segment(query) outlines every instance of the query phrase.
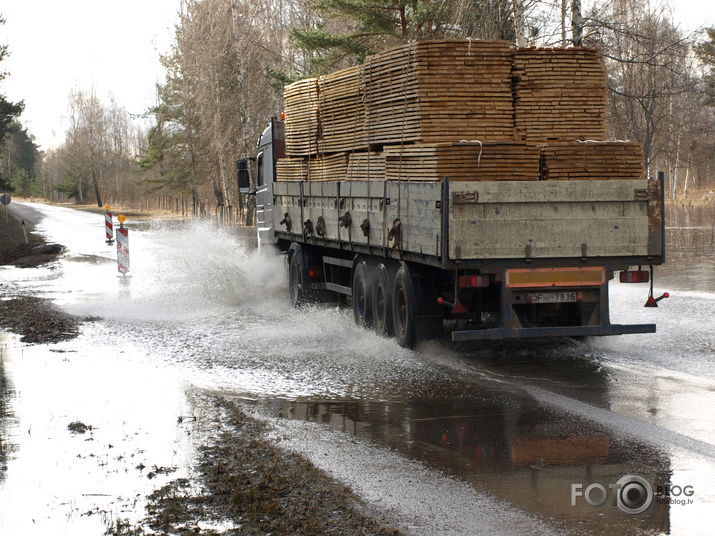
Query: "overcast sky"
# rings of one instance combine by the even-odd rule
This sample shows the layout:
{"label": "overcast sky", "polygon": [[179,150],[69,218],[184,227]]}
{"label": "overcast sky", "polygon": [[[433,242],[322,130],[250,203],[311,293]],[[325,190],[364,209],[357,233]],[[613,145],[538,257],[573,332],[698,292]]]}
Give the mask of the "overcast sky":
{"label": "overcast sky", "polygon": [[88,90],[95,86],[99,97],[107,97],[110,91],[130,113],[142,114],[155,100],[155,83],[163,78],[158,55],[170,48],[179,0],[3,0],[0,4],[0,12],[6,20],[4,27],[0,27],[0,41],[9,45],[11,55],[0,66],[10,74],[3,83],[2,91],[12,100],[24,99],[26,107],[22,119],[43,149],[60,144],[66,128],[68,95],[73,88]]}
{"label": "overcast sky", "polygon": [[[0,90],[12,100],[24,99],[26,106],[22,119],[43,149],[58,145],[62,141],[67,124],[67,102],[70,91],[75,88],[90,90],[93,86],[100,97],[107,97],[111,92],[130,113],[141,114],[155,102],[155,83],[164,77],[158,59],[159,53],[167,51],[171,43],[179,0],[2,0],[0,11],[7,21],[4,27],[0,27],[0,42],[9,44],[11,55],[0,67],[11,73]],[[715,0],[670,0],[676,21],[689,30],[704,25],[715,25]]]}

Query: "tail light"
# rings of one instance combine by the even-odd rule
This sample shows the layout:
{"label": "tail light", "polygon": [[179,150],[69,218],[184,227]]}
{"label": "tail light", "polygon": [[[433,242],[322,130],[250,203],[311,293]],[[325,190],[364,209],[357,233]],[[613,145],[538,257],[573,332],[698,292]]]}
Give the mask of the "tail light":
{"label": "tail light", "polygon": [[621,283],[647,283],[650,279],[648,271],[621,271],[619,277]]}
{"label": "tail light", "polygon": [[458,283],[460,288],[469,288],[484,287],[488,287],[490,283],[490,279],[488,275],[463,275],[458,277]]}

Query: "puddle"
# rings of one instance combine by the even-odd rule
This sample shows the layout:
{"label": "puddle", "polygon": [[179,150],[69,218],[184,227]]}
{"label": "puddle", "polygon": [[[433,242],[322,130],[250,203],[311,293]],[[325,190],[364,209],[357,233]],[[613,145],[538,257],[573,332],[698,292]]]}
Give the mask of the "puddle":
{"label": "puddle", "polygon": [[90,349],[63,343],[64,353],[48,353],[44,347],[23,346],[4,334],[0,339],[0,510],[0,534],[15,535],[49,534],[98,535],[117,518],[139,519],[144,516],[144,496],[169,479],[187,475],[193,458],[196,427],[193,423],[177,424],[178,416],[195,414],[196,409],[185,393],[185,384],[169,372],[146,366],[128,354],[129,348],[95,346]]}

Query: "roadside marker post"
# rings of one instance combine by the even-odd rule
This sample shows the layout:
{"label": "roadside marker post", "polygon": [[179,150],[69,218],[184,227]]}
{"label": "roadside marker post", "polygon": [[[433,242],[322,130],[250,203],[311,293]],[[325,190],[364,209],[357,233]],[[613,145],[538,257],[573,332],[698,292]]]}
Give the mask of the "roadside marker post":
{"label": "roadside marker post", "polygon": [[25,243],[27,248],[29,249],[29,241],[28,237],[25,223],[24,218],[20,220],[22,225]]}
{"label": "roadside marker post", "polygon": [[7,193],[3,193],[0,197],[0,204],[4,205],[5,207],[5,224],[9,223],[8,222],[8,205],[10,204],[11,200],[11,196]]}
{"label": "roadside marker post", "polygon": [[112,219],[113,216],[110,210],[110,205],[104,205],[105,211],[105,231],[106,243],[110,245],[114,242],[113,222]]}
{"label": "roadside marker post", "polygon": [[116,231],[117,257],[118,271],[124,275],[128,272],[130,268],[128,238],[128,230],[123,225],[126,218],[124,214],[119,214],[118,219],[120,226]]}

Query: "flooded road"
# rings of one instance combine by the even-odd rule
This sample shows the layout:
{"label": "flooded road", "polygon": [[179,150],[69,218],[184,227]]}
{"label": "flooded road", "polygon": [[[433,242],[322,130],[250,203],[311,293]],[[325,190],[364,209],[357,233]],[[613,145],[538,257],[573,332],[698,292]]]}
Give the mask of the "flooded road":
{"label": "flooded road", "polygon": [[[283,260],[258,256],[234,236],[205,225],[130,223],[131,277],[117,275],[113,248],[103,243],[103,217],[69,209],[36,205],[45,216],[37,231],[69,249],[58,262],[36,269],[0,268],[0,293],[48,296],[72,314],[102,318],[83,325],[80,338],[50,346],[26,346],[7,334],[0,341],[0,534],[101,534],[114,517],[142,518],[142,497],[167,479],[189,474],[202,424],[180,418],[202,414],[195,393],[210,392],[241,400],[255,415],[276,425],[276,440],[286,447],[303,453],[415,534],[711,534],[715,514],[715,362],[715,252],[710,213],[670,218],[668,264],[656,269],[656,291],[672,293],[657,309],[644,309],[647,286],[611,284],[612,320],[617,323],[658,323],[658,333],[577,341],[491,343],[469,348],[434,341],[411,352],[354,326],[350,312],[321,306],[298,312],[287,306]],[[677,485],[670,497],[657,497],[648,511],[630,516],[610,502],[595,508],[579,496],[572,507],[572,485],[613,484],[627,474],[640,475],[654,486]],[[86,434],[73,434],[66,427],[77,420],[93,427]]]}

